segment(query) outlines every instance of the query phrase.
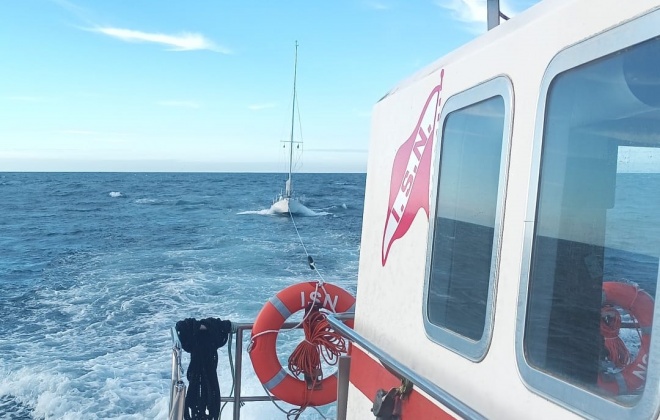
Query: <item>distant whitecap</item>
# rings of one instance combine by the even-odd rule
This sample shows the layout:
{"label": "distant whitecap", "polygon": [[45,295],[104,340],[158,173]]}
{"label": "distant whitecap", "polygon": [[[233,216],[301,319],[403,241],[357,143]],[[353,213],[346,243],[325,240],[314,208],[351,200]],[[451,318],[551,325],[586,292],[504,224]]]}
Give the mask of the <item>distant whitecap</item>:
{"label": "distant whitecap", "polygon": [[122,197],[122,193],[118,191],[113,191],[109,193],[109,196],[114,198],[121,197]]}
{"label": "distant whitecap", "polygon": [[264,210],[252,211],[245,211],[237,213],[239,215],[253,214],[262,215],[269,215],[273,213],[269,210],[271,209],[262,209]]}

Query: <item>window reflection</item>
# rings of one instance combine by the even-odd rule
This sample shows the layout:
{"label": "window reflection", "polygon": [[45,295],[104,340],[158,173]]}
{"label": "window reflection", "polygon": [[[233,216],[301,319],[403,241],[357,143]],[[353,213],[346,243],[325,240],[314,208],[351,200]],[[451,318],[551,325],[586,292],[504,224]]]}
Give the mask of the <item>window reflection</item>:
{"label": "window reflection", "polygon": [[653,305],[658,279],[658,260],[660,253],[660,137],[660,40],[654,39],[561,74],[551,83],[547,101],[527,314],[524,344],[527,359],[531,365],[552,375],[625,404],[633,404],[643,392],[652,318]]}
{"label": "window reflection", "polygon": [[454,112],[447,116],[442,137],[440,168],[436,216],[427,309],[429,321],[475,341],[480,340],[484,333],[494,253],[493,247],[500,175],[504,122],[504,99],[497,96]]}

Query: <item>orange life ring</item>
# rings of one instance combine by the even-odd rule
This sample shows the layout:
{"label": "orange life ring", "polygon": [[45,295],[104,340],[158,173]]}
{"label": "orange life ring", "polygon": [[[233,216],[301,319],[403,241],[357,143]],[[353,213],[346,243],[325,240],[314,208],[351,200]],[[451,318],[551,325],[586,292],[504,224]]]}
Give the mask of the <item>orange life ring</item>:
{"label": "orange life ring", "polygon": [[654,300],[648,293],[632,284],[619,282],[603,282],[604,305],[612,304],[620,307],[627,311],[635,318],[639,328],[641,344],[636,358],[616,373],[600,373],[597,382],[599,387],[615,395],[620,395],[634,392],[642,388],[645,383],[648,365],[648,359],[654,310]]}
{"label": "orange life ring", "polygon": [[[318,387],[313,390],[308,390],[305,381],[298,379],[287,372],[279,362],[276,350],[277,334],[282,326],[291,315],[307,308],[313,303],[321,304],[326,310],[337,313],[346,312],[354,310],[355,298],[343,288],[327,283],[320,285],[316,282],[304,282],[287,287],[269,300],[260,311],[255,321],[252,331],[252,341],[249,353],[255,372],[261,383],[276,397],[288,403],[300,406],[317,406],[331,403],[337,399],[337,379],[336,374],[324,378]],[[352,327],[352,321],[346,321],[348,325]]]}

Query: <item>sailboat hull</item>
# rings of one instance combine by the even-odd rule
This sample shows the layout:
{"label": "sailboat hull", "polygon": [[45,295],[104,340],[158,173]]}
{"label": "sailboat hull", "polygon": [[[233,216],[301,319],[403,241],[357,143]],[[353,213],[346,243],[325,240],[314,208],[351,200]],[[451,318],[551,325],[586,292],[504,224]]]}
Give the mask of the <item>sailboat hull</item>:
{"label": "sailboat hull", "polygon": [[275,214],[289,214],[289,198],[283,198],[273,203],[270,209],[271,212]]}
{"label": "sailboat hull", "polygon": [[285,215],[289,214],[304,215],[315,215],[315,213],[311,210],[305,206],[296,199],[292,198],[280,198],[271,205],[270,212],[273,214],[281,214]]}

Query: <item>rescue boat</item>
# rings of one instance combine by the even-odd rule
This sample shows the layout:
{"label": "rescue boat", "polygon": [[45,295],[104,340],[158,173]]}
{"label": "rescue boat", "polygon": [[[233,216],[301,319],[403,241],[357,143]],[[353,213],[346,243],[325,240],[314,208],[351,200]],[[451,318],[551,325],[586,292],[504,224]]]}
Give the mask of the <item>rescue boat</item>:
{"label": "rescue boat", "polygon": [[[658,0],[621,1],[545,0],[507,21],[496,2],[489,0],[489,32],[436,61],[393,88],[374,105],[367,177],[356,301],[326,284],[305,283],[264,305],[250,351],[237,347],[237,365],[249,354],[262,382],[284,400],[290,398],[302,406],[336,400],[337,419],[554,419],[558,418],[657,419],[660,412],[660,327],[657,292],[660,258],[660,4]],[[272,337],[264,354],[253,354],[264,331],[283,328],[292,312],[312,313],[312,306],[324,314],[323,332],[340,335],[348,344],[332,381],[326,381],[317,398],[309,377],[294,379],[273,357]],[[234,402],[234,418],[240,418],[240,403],[253,400],[240,394],[240,377],[236,395],[224,401]],[[229,334],[253,329],[253,324],[234,324]]]}

